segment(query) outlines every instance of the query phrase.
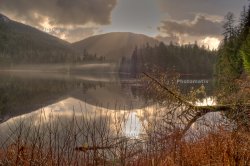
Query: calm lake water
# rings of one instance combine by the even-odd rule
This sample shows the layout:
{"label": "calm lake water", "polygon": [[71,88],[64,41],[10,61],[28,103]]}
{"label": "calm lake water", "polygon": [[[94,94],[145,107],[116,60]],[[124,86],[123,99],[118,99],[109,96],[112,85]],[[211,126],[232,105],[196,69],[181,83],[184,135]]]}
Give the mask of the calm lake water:
{"label": "calm lake water", "polygon": [[[145,97],[146,92],[144,87],[139,84],[138,80],[121,77],[120,75],[115,73],[97,74],[74,74],[34,71],[5,71],[0,73],[1,82],[0,83],[0,129],[1,141],[5,141],[11,138],[11,134],[16,127],[21,124],[26,127],[34,127],[54,122],[58,122],[60,118],[61,128],[74,117],[78,123],[83,123],[83,117],[88,117],[89,121],[98,123],[103,121],[103,119],[110,119],[109,126],[104,127],[113,128],[116,124],[116,120],[121,120],[122,128],[121,136],[136,137],[143,133],[143,124],[145,120],[145,116],[151,115],[154,109],[160,109],[158,105]],[[199,86],[202,84],[196,84],[184,83],[180,85],[184,92],[192,86]],[[213,81],[209,80],[203,85],[209,90],[208,94],[211,93]],[[212,98],[208,98],[204,103],[198,103],[203,105],[214,104]],[[194,78],[190,79],[187,76],[178,81],[195,80]],[[218,118],[218,114],[210,114],[208,119],[214,116]]]}
{"label": "calm lake water", "polygon": [[29,113],[47,106],[64,100],[69,98],[73,98],[94,106],[99,106],[104,108],[117,110],[122,109],[127,109],[144,107],[145,103],[139,95],[140,95],[139,91],[143,91],[135,80],[127,79],[121,79],[115,74],[70,75],[67,74],[34,72],[12,72],[10,73],[1,73],[0,93],[2,120],[27,113]]}

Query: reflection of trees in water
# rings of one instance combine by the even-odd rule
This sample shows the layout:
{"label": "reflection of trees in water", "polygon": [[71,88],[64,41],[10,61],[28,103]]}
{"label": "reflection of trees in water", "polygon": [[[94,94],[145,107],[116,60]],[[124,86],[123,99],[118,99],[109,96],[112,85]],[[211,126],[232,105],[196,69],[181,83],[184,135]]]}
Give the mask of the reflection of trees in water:
{"label": "reflection of trees in water", "polygon": [[[16,75],[10,76],[5,75],[1,76],[2,80],[0,84],[0,104],[1,102],[0,110],[2,118],[7,115],[10,116],[15,116],[24,114],[54,103],[68,97],[73,97],[78,99],[83,100],[90,104],[100,106],[107,107],[107,105],[113,109],[120,109],[115,107],[116,104],[121,106],[126,105],[126,107],[130,107],[131,102],[135,102],[133,98],[142,98],[141,104],[136,103],[134,107],[138,108],[137,104],[141,107],[144,105],[142,101],[143,100],[142,95],[138,94],[144,91],[139,86],[135,86],[133,82],[120,80],[115,82],[89,81],[79,79],[73,75],[72,76],[62,77],[57,78],[57,74],[55,77],[48,77],[48,78],[46,74],[41,77],[40,76],[30,77]],[[104,91],[108,93],[104,95],[100,94]],[[119,101],[120,98],[123,101]],[[112,102],[115,103],[112,106]],[[135,90],[140,89],[142,90]]]}
{"label": "reflection of trees in water", "polygon": [[[133,163],[150,163],[155,162],[157,165],[162,162],[166,162],[166,157],[173,162],[184,162],[183,159],[187,160],[184,152],[188,146],[192,147],[197,146],[194,142],[205,137],[207,132],[211,131],[213,139],[218,131],[226,133],[225,137],[223,136],[216,137],[220,143],[224,138],[229,139],[228,142],[238,139],[244,142],[238,146],[239,149],[244,147],[249,150],[249,143],[248,138],[243,135],[234,134],[233,139],[230,135],[227,130],[218,130],[228,123],[224,121],[218,121],[218,124],[214,124],[206,125],[207,131],[203,130],[195,130],[193,135],[189,135],[188,139],[183,139],[183,135],[182,131],[188,121],[181,121],[181,116],[185,116],[185,111],[189,111],[185,107],[181,110],[177,109],[184,103],[180,102],[179,104],[175,103],[171,105],[163,103],[166,107],[161,106],[150,109],[144,109],[137,113],[137,115],[143,127],[141,135],[137,137],[124,137],[125,128],[124,125],[127,121],[131,112],[121,110],[120,112],[96,108],[96,109],[85,110],[84,105],[82,110],[75,110],[71,112],[65,112],[45,110],[32,113],[29,115],[14,119],[0,125],[0,131],[2,136],[0,139],[0,162],[11,165],[29,163],[34,163],[38,165],[95,165],[133,165]],[[246,159],[250,156],[243,151],[239,151],[237,155],[241,161]],[[210,154],[213,160],[218,158],[212,157],[209,151],[204,151],[206,155]],[[212,139],[210,140],[214,142],[207,142],[208,144],[219,143]],[[228,152],[228,156],[232,155],[232,152]],[[211,146],[212,150],[217,147]],[[170,119],[172,124],[168,123]],[[234,147],[230,144],[226,144],[232,147]]]}
{"label": "reflection of trees in water", "polygon": [[41,79],[37,78],[31,79],[33,78],[24,79],[17,77],[5,76],[1,76],[0,89],[0,104],[1,102],[0,111],[3,114],[8,114],[10,113],[15,115],[19,115],[39,108],[53,103],[54,102],[68,96],[72,92],[76,90],[82,93],[86,92],[89,89],[104,86],[103,83],[93,82],[87,82],[79,80],[71,79],[73,80],[67,79]]}
{"label": "reflection of trees in water", "polygon": [[[125,165],[131,164],[135,162],[159,165],[167,162],[188,165],[187,156],[186,157],[188,147],[192,145],[198,146],[194,141],[203,141],[209,145],[209,140],[214,141],[210,144],[215,144],[219,146],[224,139],[226,139],[225,144],[237,151],[237,155],[230,151],[225,154],[226,146],[222,146],[223,150],[223,157],[227,156],[233,162],[236,155],[238,162],[245,162],[249,156],[249,139],[245,132],[235,123],[221,119],[215,119],[218,123],[204,123],[200,118],[211,112],[224,111],[233,111],[237,109],[230,106],[195,106],[197,92],[193,91],[188,94],[183,95],[174,81],[167,85],[163,84],[165,80],[163,75],[157,77],[149,75],[146,76],[150,79],[145,83],[147,86],[152,98],[159,102],[158,106],[150,109],[142,109],[136,113],[143,127],[143,132],[139,137],[133,138],[128,138],[123,136],[124,130],[124,124],[128,118],[127,114],[123,112],[111,112],[110,110],[104,111],[98,109],[87,114],[81,113],[79,117],[76,111],[75,113],[66,119],[62,116],[53,121],[51,116],[47,116],[47,120],[46,127],[39,127],[34,131],[38,134],[32,134],[31,140],[25,138],[32,133],[23,131],[30,131],[31,125],[27,125],[27,128],[20,124],[14,125],[15,128],[9,131],[16,135],[13,140],[13,144],[2,144],[2,149],[4,149],[4,156],[9,163],[16,162],[20,163],[25,161],[22,151],[26,150],[26,161],[35,161],[34,156],[39,155],[44,157],[44,160],[40,159],[36,160],[39,163],[43,162],[46,163],[52,162],[58,165],[69,165],[73,163],[83,165],[106,165],[110,164]],[[199,150],[194,152],[198,155],[203,154],[210,156],[210,159],[203,161],[206,165],[212,161],[217,162],[218,157],[221,153],[214,155],[210,152],[215,150],[213,145],[208,149],[206,144],[202,144]],[[6,158],[7,151],[14,151],[11,155],[16,157],[10,158]],[[232,127],[237,128],[237,132],[230,134]],[[184,137],[188,134],[193,132],[197,134]],[[222,131],[226,135],[215,135]],[[199,120],[198,126],[192,126]],[[208,132],[211,132],[210,137],[206,137]],[[242,152],[242,148],[247,149]],[[238,142],[239,145],[233,146]],[[30,124],[36,124],[34,121]],[[200,88],[199,92],[203,91]],[[240,145],[238,140],[241,141]],[[17,159],[13,161],[13,158]]]}
{"label": "reflection of trees in water", "polygon": [[[0,125],[0,130],[1,134],[5,133],[0,139],[0,150],[4,150],[6,152],[10,150],[13,153],[5,153],[5,156],[0,155],[0,162],[5,163],[18,164],[22,164],[30,162],[36,162],[36,164],[47,163],[54,163],[51,165],[73,165],[73,163],[77,163],[81,165],[96,165],[105,163],[110,164],[113,160],[117,163],[125,164],[128,157],[132,157],[143,149],[140,140],[131,140],[124,136],[125,130],[124,126],[128,118],[129,112],[114,112],[107,110],[96,109],[94,110],[77,110],[70,114],[63,112],[51,112],[47,110],[31,113],[31,115],[11,120]],[[8,158],[8,155],[12,155],[12,158]],[[6,160],[2,160],[1,156]]]}

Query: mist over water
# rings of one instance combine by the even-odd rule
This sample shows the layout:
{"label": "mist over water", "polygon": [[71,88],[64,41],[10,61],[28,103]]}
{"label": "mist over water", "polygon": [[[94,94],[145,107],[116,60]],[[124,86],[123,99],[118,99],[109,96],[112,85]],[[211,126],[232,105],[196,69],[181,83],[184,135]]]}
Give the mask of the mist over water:
{"label": "mist over water", "polygon": [[[0,87],[1,93],[1,102],[3,103],[1,109],[2,114],[1,115],[2,120],[7,118],[25,113],[31,112],[42,107],[69,97],[73,97],[91,104],[111,109],[132,108],[143,107],[145,103],[142,98],[143,98],[142,94],[143,90],[137,85],[137,80],[129,78],[128,79],[120,78],[118,73],[105,72],[101,73],[79,73],[57,72],[52,71],[48,72],[41,70],[44,66],[35,70],[18,70],[18,72],[11,70],[0,71],[1,79]],[[62,66],[56,66],[59,68]]]}
{"label": "mist over water", "polygon": [[24,72],[28,73],[37,72],[50,72],[48,73],[55,72],[61,73],[64,72],[73,72],[71,73],[78,72],[98,73],[106,74],[104,73],[107,73],[116,72],[118,67],[115,63],[88,63],[84,64],[45,64],[31,65],[33,64],[27,65],[14,65],[10,67],[0,67],[0,72]]}
{"label": "mist over water", "polygon": [[[125,77],[118,73],[110,71],[115,66],[106,62],[105,64],[85,64],[72,66],[66,65],[33,65],[17,66],[7,69],[0,70],[1,81],[0,86],[1,93],[0,97],[2,105],[1,110],[1,133],[7,131],[6,125],[10,126],[16,123],[24,122],[31,118],[34,120],[42,116],[42,124],[46,124],[48,119],[52,116],[57,116],[63,119],[65,123],[75,115],[78,117],[94,114],[99,116],[104,111],[108,112],[102,118],[109,118],[113,116],[125,116],[122,135],[130,137],[137,137],[143,133],[142,127],[145,111],[150,115],[158,105],[147,98],[147,93],[144,87],[140,84],[140,80],[127,76]],[[184,93],[191,86],[200,86],[193,84],[180,84],[180,88],[182,88]],[[196,103],[200,105],[213,104],[213,98],[209,98],[200,103]],[[107,68],[107,73],[102,69]],[[189,79],[186,75],[183,79]],[[210,84],[204,85],[209,88]],[[88,70],[93,71],[88,73]]]}
{"label": "mist over water", "polygon": [[[151,104],[146,97],[147,93],[145,88],[140,83],[141,80],[133,78],[126,74],[124,75],[114,71],[115,65],[111,63],[104,63],[100,64],[96,63],[91,64],[71,65],[60,64],[54,65],[50,64],[46,65],[24,65],[14,66],[10,68],[3,68],[0,70],[1,80],[0,86],[2,107],[1,108],[1,120],[24,113],[31,112],[37,109],[69,97],[73,97],[93,105],[95,105],[109,109],[133,109],[142,108]],[[184,83],[177,82],[183,92],[186,93],[192,87],[196,88],[204,84],[195,84],[186,83],[185,80],[188,80],[189,76],[185,76],[180,80]],[[207,80],[205,87],[207,89],[208,95],[212,93],[213,80]]]}

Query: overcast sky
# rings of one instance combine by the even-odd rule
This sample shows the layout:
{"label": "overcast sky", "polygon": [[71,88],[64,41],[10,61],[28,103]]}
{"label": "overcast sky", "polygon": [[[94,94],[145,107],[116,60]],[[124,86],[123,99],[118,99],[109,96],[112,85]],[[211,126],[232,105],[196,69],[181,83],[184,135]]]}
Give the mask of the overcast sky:
{"label": "overcast sky", "polygon": [[145,34],[166,42],[173,41],[181,44],[190,43],[196,41],[200,44],[208,45],[213,48],[217,47],[221,38],[223,19],[226,14],[230,11],[234,13],[237,19],[244,5],[248,5],[247,0],[0,0],[0,12],[13,19],[35,27],[66,40],[70,42],[74,42],[96,34],[111,32],[132,32]]}

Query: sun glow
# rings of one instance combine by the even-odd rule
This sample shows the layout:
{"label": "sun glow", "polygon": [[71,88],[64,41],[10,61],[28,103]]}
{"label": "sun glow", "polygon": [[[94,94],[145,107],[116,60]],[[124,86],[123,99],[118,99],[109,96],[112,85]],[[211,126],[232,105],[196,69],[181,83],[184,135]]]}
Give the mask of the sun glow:
{"label": "sun glow", "polygon": [[220,40],[218,38],[212,37],[206,37],[205,39],[201,40],[201,44],[207,47],[209,47],[210,50],[217,50],[220,44]]}
{"label": "sun glow", "polygon": [[45,20],[41,23],[39,24],[42,26],[43,30],[44,31],[48,33],[54,31],[53,28],[54,30],[54,26],[50,25],[50,22],[49,17],[48,19],[47,17],[43,19]]}

